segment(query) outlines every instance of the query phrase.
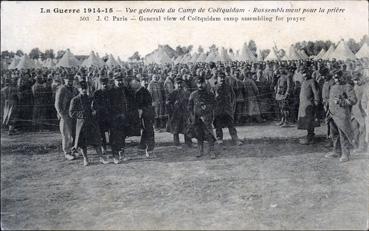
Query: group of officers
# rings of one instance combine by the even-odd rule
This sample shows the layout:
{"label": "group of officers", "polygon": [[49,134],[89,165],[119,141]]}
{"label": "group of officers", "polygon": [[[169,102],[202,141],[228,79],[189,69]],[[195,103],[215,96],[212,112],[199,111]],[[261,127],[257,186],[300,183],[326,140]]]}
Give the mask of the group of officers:
{"label": "group of officers", "polygon": [[[253,64],[243,63],[222,64],[224,63],[199,64],[188,66],[163,67],[155,65],[140,66],[132,68],[117,68],[105,72],[99,69],[66,69],[46,76],[51,80],[50,87],[55,89],[55,97],[45,97],[41,94],[38,98],[55,99],[55,108],[57,116],[62,136],[62,145],[65,157],[69,160],[73,160],[82,153],[84,164],[88,166],[87,146],[94,146],[102,163],[110,162],[103,153],[107,151],[107,143],[111,146],[114,164],[125,160],[125,138],[131,136],[142,136],[137,150],[140,155],[152,156],[155,147],[154,130],[165,127],[167,131],[172,133],[174,145],[180,145],[179,134],[183,134],[186,147],[193,147],[192,139],[197,138],[198,156],[203,156],[205,140],[209,145],[208,152],[215,159],[214,143],[223,144],[223,128],[228,128],[234,144],[242,145],[234,126],[245,113],[259,121],[269,116],[280,119],[280,127],[289,127],[288,122],[297,122],[298,129],[307,130],[307,135],[298,141],[302,144],[314,144],[314,130],[324,118],[328,126],[327,132],[333,151],[326,157],[339,157],[342,162],[349,160],[351,148],[361,152],[366,151],[368,136],[367,128],[368,76],[368,67],[361,65],[361,61],[356,63],[309,61],[298,61],[289,63],[257,63]],[[11,102],[16,95],[15,88],[10,84],[1,89],[5,100],[4,121],[11,121],[11,112],[15,104]],[[43,84],[42,77],[45,73],[40,72],[35,76],[36,82],[32,87],[34,93]]]}

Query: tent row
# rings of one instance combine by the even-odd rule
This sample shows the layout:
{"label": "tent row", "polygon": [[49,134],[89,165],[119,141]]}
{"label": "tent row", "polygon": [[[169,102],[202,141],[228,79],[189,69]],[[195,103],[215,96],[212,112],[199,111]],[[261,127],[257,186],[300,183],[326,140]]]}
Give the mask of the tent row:
{"label": "tent row", "polygon": [[[229,51],[223,47],[219,50],[212,50],[206,53],[202,52],[192,54],[188,53],[180,56],[176,56],[176,52],[167,45],[160,45],[157,49],[145,56],[144,61],[145,64],[149,64],[153,63],[160,64],[171,64],[204,62],[208,63],[213,62],[226,62],[237,61],[254,62],[259,61],[304,60],[312,58],[315,60],[323,59],[324,60],[330,60],[334,59],[339,60],[353,60],[357,58],[369,58],[369,46],[365,42],[356,54],[351,51],[345,41],[341,40],[336,47],[332,44],[326,52],[323,48],[315,57],[309,57],[304,50],[298,50],[295,46],[291,45],[287,53],[281,57],[273,48],[263,60],[263,58],[260,50],[257,50],[256,55],[250,50],[245,42],[240,52],[238,49],[235,53],[230,49]],[[99,67],[106,66],[110,68],[121,66],[124,64],[119,57],[116,60],[113,55],[106,55],[107,59],[105,62],[99,55],[99,54],[92,51],[88,57],[82,62],[77,59],[68,48],[65,53],[59,61],[49,58],[44,61],[38,60],[32,60],[27,54],[21,57],[15,56],[9,65],[2,61],[1,67],[5,69],[23,69],[65,67],[75,67],[79,66],[90,67],[94,66]]]}
{"label": "tent row", "polygon": [[106,66],[110,68],[119,66],[123,65],[123,63],[118,56],[117,60],[111,55],[109,55],[105,63],[102,58],[99,57],[99,54],[92,51],[88,57],[82,62],[77,59],[68,48],[65,53],[59,61],[49,58],[43,61],[39,60],[40,59],[35,60],[31,59],[27,54],[21,57],[14,57],[12,61],[9,66],[2,65],[3,68],[10,69],[34,69],[46,67],[46,68],[63,67],[79,67],[77,66],[92,67],[92,66],[101,67]]}

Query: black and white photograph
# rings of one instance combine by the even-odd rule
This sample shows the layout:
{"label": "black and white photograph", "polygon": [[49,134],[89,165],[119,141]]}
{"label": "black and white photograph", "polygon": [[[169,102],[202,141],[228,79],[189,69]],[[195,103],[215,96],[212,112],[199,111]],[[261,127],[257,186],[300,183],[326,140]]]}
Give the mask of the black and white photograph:
{"label": "black and white photograph", "polygon": [[1,230],[369,230],[369,65],[368,2],[363,0],[340,1],[1,1]]}

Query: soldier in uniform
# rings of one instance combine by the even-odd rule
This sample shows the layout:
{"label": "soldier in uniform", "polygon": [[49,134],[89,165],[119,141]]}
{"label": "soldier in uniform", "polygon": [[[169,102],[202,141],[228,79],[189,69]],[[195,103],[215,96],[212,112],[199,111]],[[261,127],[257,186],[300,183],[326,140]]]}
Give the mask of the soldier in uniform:
{"label": "soldier in uniform", "polygon": [[214,124],[216,129],[216,133],[217,139],[218,144],[223,144],[223,133],[222,128],[227,127],[231,136],[233,142],[237,144],[237,145],[241,145],[242,143],[238,138],[237,131],[234,127],[233,123],[234,117],[233,119],[235,108],[235,95],[233,90],[225,81],[226,76],[224,72],[220,71],[217,73],[218,79],[218,83],[213,90],[215,94],[216,103],[215,110],[215,117]]}
{"label": "soldier in uniform", "polygon": [[216,158],[214,151],[214,146],[215,138],[212,125],[214,117],[215,97],[211,92],[206,90],[206,83],[204,77],[198,77],[196,80],[197,87],[198,89],[191,93],[189,100],[188,106],[188,110],[190,114],[190,125],[188,130],[187,135],[192,138],[196,138],[198,141],[198,152],[197,157],[202,157],[204,150],[204,141],[207,141],[209,144],[209,153],[212,159]]}
{"label": "soldier in uniform", "polygon": [[115,73],[114,77],[114,81],[115,85],[111,90],[110,98],[111,106],[111,112],[110,119],[111,117],[110,130],[110,140],[113,156],[113,162],[118,165],[123,157],[125,145],[125,139],[127,135],[127,131],[129,127],[128,114],[128,103],[126,95],[127,93],[127,89],[125,85],[124,87],[123,73]]}
{"label": "soldier in uniform", "polygon": [[178,146],[180,145],[179,134],[184,134],[184,140],[188,147],[192,146],[191,138],[187,137],[185,133],[186,128],[188,120],[188,113],[187,109],[188,101],[190,94],[189,90],[185,89],[183,85],[184,83],[182,78],[178,77],[175,80],[175,90],[168,96],[167,103],[168,113],[169,111],[168,131],[173,134],[174,145]]}
{"label": "soldier in uniform", "polygon": [[78,90],[73,86],[74,76],[73,74],[66,74],[64,77],[65,84],[57,89],[55,97],[55,108],[57,112],[58,117],[60,120],[60,130],[62,137],[62,148],[65,155],[66,159],[71,160],[75,159],[74,158],[71,152],[72,152],[73,139],[75,132],[75,122],[69,115],[69,109],[72,98],[78,95]]}
{"label": "soldier in uniform", "polygon": [[155,116],[155,121],[154,125],[156,130],[160,130],[162,126],[162,119],[165,113],[165,100],[164,89],[163,85],[159,82],[159,76],[155,74],[154,74],[151,81],[148,86],[148,89],[151,95],[153,101],[152,104],[153,108],[154,106]]}
{"label": "soldier in uniform", "polygon": [[367,148],[367,144],[365,138],[366,129],[365,116],[365,112],[362,106],[362,100],[364,91],[368,90],[369,85],[366,79],[364,79],[360,72],[358,72],[354,74],[353,82],[355,83],[354,90],[357,98],[357,102],[352,108],[352,113],[351,122],[354,135],[354,141],[355,149],[354,151],[359,153],[364,152],[365,152]]}
{"label": "soldier in uniform", "polygon": [[287,71],[284,67],[281,71],[280,77],[278,78],[277,83],[275,88],[276,92],[276,94],[275,98],[278,104],[281,116],[281,121],[277,124],[280,126],[284,127],[288,126],[289,110],[289,98],[291,91],[291,81],[287,74]]}
{"label": "soldier in uniform", "polygon": [[142,123],[142,130],[140,142],[138,149],[140,155],[144,150],[147,157],[153,155],[153,151],[155,146],[154,131],[153,125],[154,119],[154,111],[152,105],[152,99],[150,94],[147,88],[147,79],[142,79],[141,84],[139,79],[133,78],[130,83],[133,89],[135,89],[135,97],[139,114],[139,117]]}
{"label": "soldier in uniform", "polygon": [[3,119],[2,123],[4,126],[8,126],[8,134],[10,135],[14,135],[15,133],[15,125],[17,121],[18,115],[18,102],[19,102],[17,89],[15,85],[15,80],[10,78],[6,78],[5,81],[5,85],[6,86],[1,89],[1,98],[4,99]]}
{"label": "soldier in uniform", "polygon": [[314,129],[317,124],[315,123],[316,107],[320,103],[319,91],[316,83],[314,79],[312,79],[312,73],[307,65],[303,70],[303,80],[301,86],[300,94],[299,99],[300,99],[297,125],[298,129],[307,130],[307,136],[299,140],[299,144],[312,144],[314,141]]}
{"label": "soldier in uniform", "polygon": [[69,113],[70,117],[76,120],[76,133],[74,147],[76,149],[80,148],[82,152],[84,166],[89,166],[87,155],[87,146],[90,145],[94,147],[100,159],[101,163],[105,164],[109,163],[102,156],[100,131],[95,117],[96,113],[92,108],[92,98],[87,94],[88,88],[87,83],[85,79],[79,78],[79,87],[80,94],[72,99],[70,104]]}
{"label": "soldier in uniform", "polygon": [[345,162],[349,160],[350,156],[350,150],[353,146],[353,133],[351,125],[351,107],[357,103],[357,99],[353,88],[350,84],[346,83],[343,75],[342,71],[339,71],[334,74],[334,78],[335,84],[331,87],[329,97],[329,120],[332,138],[334,147],[333,148],[333,152],[328,153],[325,157],[340,157],[340,162]]}
{"label": "soldier in uniform", "polygon": [[111,112],[110,95],[110,90],[108,86],[109,79],[107,78],[101,77],[103,78],[99,78],[100,84],[99,83],[100,86],[98,90],[96,90],[93,96],[93,108],[96,112],[96,117],[99,127],[102,143],[102,152],[106,154],[107,144],[106,133],[110,133],[110,116]]}

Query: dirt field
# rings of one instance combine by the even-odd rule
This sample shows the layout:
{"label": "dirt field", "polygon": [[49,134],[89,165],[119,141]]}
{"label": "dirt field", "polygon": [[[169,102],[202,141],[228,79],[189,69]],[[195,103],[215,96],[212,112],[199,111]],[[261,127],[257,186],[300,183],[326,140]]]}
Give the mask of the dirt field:
{"label": "dirt field", "polygon": [[[31,133],[12,137],[2,134],[1,173],[1,221],[2,229],[362,229],[367,229],[368,209],[368,164],[369,154],[353,155],[352,161],[342,164],[336,159],[327,159],[323,156],[328,150],[324,145],[323,139],[325,128],[319,128],[316,132],[318,136],[318,143],[310,146],[299,145],[296,139],[304,135],[304,131],[297,131],[296,127],[282,128],[270,125],[238,127],[240,137],[246,139],[244,146],[234,147],[227,143],[225,148],[216,146],[218,158],[212,161],[207,155],[199,159],[195,157],[196,149],[180,149],[170,146],[171,136],[165,132],[157,134],[157,158],[148,160],[138,159],[118,165],[109,164],[105,165],[97,164],[97,157],[94,153],[90,158],[95,163],[88,167],[82,167],[82,159],[66,161],[60,151],[60,138],[58,133]],[[129,146],[128,153],[132,153],[135,149]],[[128,143],[137,141],[137,138],[131,138]]]}

